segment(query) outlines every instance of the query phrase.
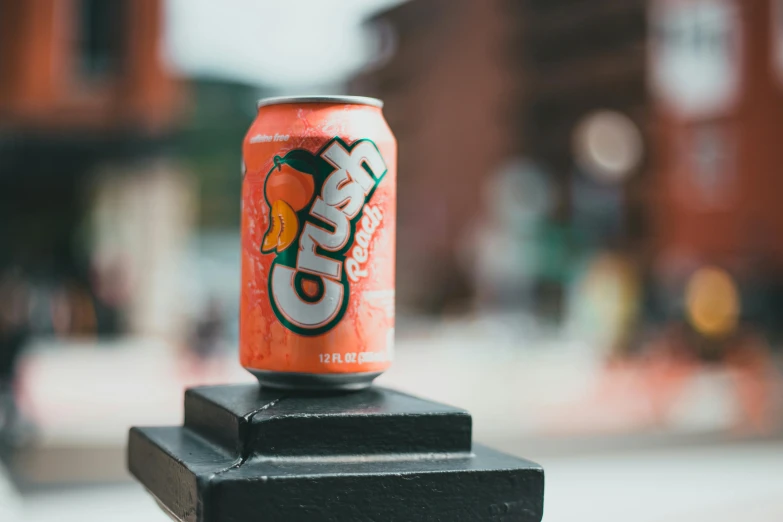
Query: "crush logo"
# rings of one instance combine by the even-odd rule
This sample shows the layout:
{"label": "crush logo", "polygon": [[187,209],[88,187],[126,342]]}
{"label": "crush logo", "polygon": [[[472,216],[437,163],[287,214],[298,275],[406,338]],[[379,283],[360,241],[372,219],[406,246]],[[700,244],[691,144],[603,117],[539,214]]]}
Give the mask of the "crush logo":
{"label": "crush logo", "polygon": [[274,165],[266,177],[264,195],[270,210],[270,224],[262,243],[261,252],[275,255],[270,270],[268,290],[273,311],[282,324],[296,333],[309,336],[321,334],[330,330],[340,321],[348,305],[351,284],[368,275],[364,267],[372,235],[384,217],[379,208],[367,204],[387,171],[387,167],[376,145],[370,140],[358,140],[351,145],[336,136],[316,154],[303,150],[293,150],[282,156],[275,156]]}

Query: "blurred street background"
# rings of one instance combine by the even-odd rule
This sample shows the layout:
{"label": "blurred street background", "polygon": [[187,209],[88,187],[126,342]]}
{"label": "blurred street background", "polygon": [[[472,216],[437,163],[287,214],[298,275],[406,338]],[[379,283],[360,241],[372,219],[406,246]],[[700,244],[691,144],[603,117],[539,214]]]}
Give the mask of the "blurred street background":
{"label": "blurred street background", "polygon": [[316,93],[369,95],[385,100],[384,113],[399,142],[396,363],[378,383],[470,409],[477,440],[542,463],[547,471],[546,522],[783,521],[783,146],[783,0],[0,0],[0,522],[167,520],[125,470],[124,447],[130,425],[179,424],[182,419],[182,392],[187,386],[253,380],[238,364],[240,145],[261,96]]}

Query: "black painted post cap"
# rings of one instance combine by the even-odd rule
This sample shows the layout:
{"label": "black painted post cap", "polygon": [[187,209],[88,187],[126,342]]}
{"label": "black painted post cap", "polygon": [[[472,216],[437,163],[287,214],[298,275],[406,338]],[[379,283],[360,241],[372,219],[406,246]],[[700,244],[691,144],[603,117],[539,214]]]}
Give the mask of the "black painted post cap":
{"label": "black painted post cap", "polygon": [[312,396],[260,389],[256,384],[194,388],[185,393],[185,426],[161,428],[133,428],[129,435],[128,468],[174,518],[187,522],[358,522],[469,521],[538,522],[542,519],[544,478],[541,466],[471,443],[471,417],[466,411],[377,387],[350,394]]}

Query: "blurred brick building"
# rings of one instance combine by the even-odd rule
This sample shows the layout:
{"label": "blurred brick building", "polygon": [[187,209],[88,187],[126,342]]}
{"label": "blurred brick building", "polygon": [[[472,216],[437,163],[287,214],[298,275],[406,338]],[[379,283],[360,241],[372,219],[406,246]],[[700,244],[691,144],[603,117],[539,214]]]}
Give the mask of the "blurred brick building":
{"label": "blurred brick building", "polygon": [[514,69],[510,67],[513,31],[506,1],[426,0],[409,2],[378,16],[371,21],[381,40],[381,61],[353,82],[350,91],[381,97],[386,103],[384,112],[399,141],[398,214],[398,301],[400,305],[437,310],[447,301],[465,296],[470,290],[465,287],[467,278],[457,252],[467,233],[466,227],[481,211],[481,189],[485,178],[502,164],[512,151],[518,134],[511,111],[515,86]]}
{"label": "blurred brick building", "polygon": [[[375,17],[369,24],[379,37],[379,60],[353,82],[350,91],[380,97],[386,102],[385,113],[399,140],[398,300],[402,306],[411,305],[437,310],[452,299],[471,296],[469,260],[462,257],[473,225],[490,204],[483,195],[487,181],[513,157],[525,156],[541,167],[554,188],[548,218],[551,228],[563,227],[573,219],[573,179],[581,175],[576,169],[573,148],[574,129],[583,117],[600,108],[623,112],[641,127],[646,119],[645,62],[645,5],[643,0],[612,1],[492,0],[477,2],[465,0],[413,0]],[[618,189],[631,203],[618,209],[618,213],[640,215],[641,167]],[[541,288],[557,310],[562,299],[562,273]],[[640,225],[636,217],[631,228],[617,232],[613,242],[626,243]]]}
{"label": "blurred brick building", "polygon": [[[559,211],[566,219],[570,214],[569,179],[576,175],[574,133],[581,121],[595,111],[616,111],[629,117],[639,127],[645,127],[648,119],[648,104],[646,86],[646,0],[597,0],[592,2],[569,0],[525,0],[507,3],[514,7],[508,15],[519,21],[514,46],[514,63],[520,72],[521,86],[515,99],[517,119],[522,129],[520,149],[547,166],[547,170],[560,179],[559,187],[566,192],[559,199]],[[624,190],[635,190],[633,184],[642,170],[638,168],[625,177],[630,183]]]}
{"label": "blurred brick building", "polygon": [[682,315],[682,288],[697,268],[710,265],[726,271],[739,286],[742,320],[763,324],[766,331],[780,331],[778,312],[783,301],[783,208],[778,200],[783,187],[783,147],[779,146],[783,125],[783,3],[776,0],[731,0],[693,1],[655,0],[650,3],[651,23],[650,82],[654,119],[653,178],[650,191],[654,249],[657,254],[653,267],[661,311],[669,317]]}
{"label": "blurred brick building", "polygon": [[[16,273],[56,301],[65,312],[35,319],[44,330],[64,335],[94,334],[96,330],[118,331],[122,322],[133,331],[148,332],[169,328],[160,314],[172,309],[155,296],[168,287],[167,279],[187,229],[187,183],[165,158],[175,123],[181,90],[162,62],[163,8],[162,0],[0,0],[0,243],[0,275]],[[105,319],[121,308],[126,317],[116,320]]]}
{"label": "blurred brick building", "polygon": [[156,0],[102,2],[98,0],[32,0],[21,2],[2,0],[0,4],[0,109],[4,127],[44,131],[136,131],[139,135],[152,129],[159,130],[171,123],[176,92],[174,82],[164,68],[160,57],[163,23],[162,1]]}

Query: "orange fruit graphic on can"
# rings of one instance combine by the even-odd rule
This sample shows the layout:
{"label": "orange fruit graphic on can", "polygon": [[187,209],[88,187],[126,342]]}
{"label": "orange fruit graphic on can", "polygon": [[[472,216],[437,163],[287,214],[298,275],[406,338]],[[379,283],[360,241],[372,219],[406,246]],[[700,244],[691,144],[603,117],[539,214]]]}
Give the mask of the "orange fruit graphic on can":
{"label": "orange fruit graphic on can", "polygon": [[243,142],[242,225],[241,236],[242,276],[240,311],[240,361],[265,386],[294,389],[361,389],[391,365],[394,349],[394,321],[396,190],[397,143],[382,114],[382,102],[371,98],[344,96],[311,96],[260,100],[258,114]]}

